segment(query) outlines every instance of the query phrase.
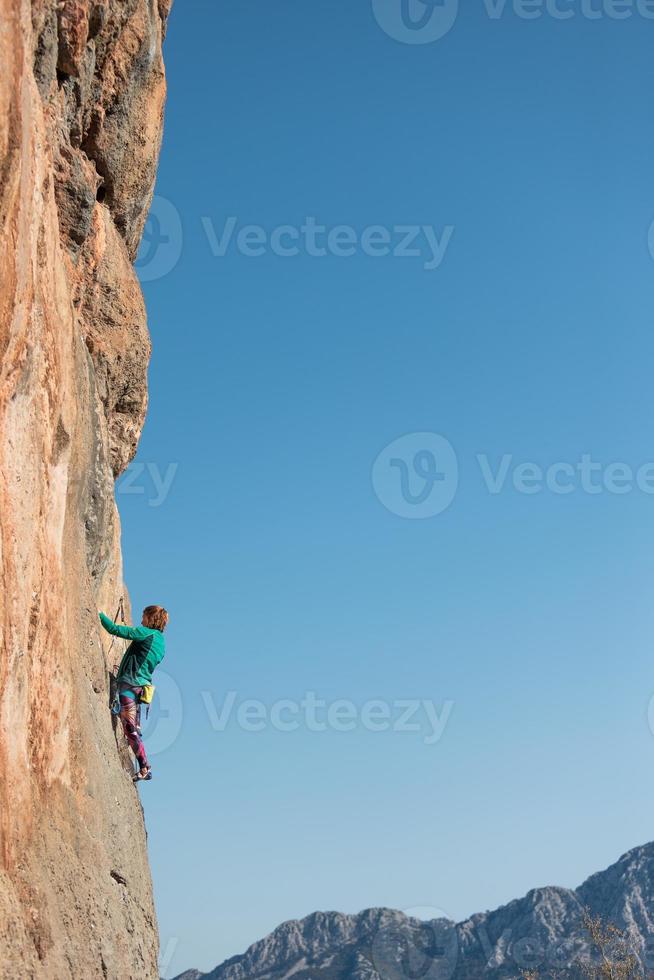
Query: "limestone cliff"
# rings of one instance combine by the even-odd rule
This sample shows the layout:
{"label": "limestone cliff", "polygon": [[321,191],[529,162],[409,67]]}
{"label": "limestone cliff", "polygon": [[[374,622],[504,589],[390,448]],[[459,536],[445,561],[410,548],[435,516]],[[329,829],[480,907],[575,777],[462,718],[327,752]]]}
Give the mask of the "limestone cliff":
{"label": "limestone cliff", "polygon": [[0,978],[156,978],[158,943],[142,812],[108,708],[108,670],[116,656],[97,629],[97,607],[113,612],[123,591],[119,529],[112,482],[134,456],[147,405],[146,373],[150,347],[142,295],[132,266],[151,199],[161,135],[165,82],[161,51],[169,0],[0,0],[0,554]]}

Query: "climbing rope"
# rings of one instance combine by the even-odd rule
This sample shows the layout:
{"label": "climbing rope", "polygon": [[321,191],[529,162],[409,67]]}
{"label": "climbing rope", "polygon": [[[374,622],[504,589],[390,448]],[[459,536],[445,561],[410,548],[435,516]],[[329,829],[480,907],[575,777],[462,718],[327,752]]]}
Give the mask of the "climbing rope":
{"label": "climbing rope", "polygon": [[[118,618],[120,615],[120,621],[125,625],[124,606],[124,601],[121,595],[119,602],[113,621],[118,623]],[[114,644],[117,638],[116,636],[113,636],[106,656],[109,657]],[[113,667],[114,674],[116,674],[119,665],[114,664]]]}
{"label": "climbing rope", "polygon": [[[117,622],[120,615],[120,621],[125,625],[124,604],[124,600],[121,595],[113,622]],[[111,710],[112,714],[116,715],[120,714],[120,700],[117,687],[111,703]],[[112,636],[111,642],[106,655],[108,661],[114,644],[118,637]],[[114,664],[112,670],[114,678],[118,676],[119,664]],[[125,650],[127,647],[127,642],[125,639]]]}

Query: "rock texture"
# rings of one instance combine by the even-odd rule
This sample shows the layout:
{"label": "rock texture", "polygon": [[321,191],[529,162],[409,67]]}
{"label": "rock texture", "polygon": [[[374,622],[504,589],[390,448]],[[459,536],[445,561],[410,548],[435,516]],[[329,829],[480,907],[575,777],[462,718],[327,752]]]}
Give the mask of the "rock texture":
{"label": "rock texture", "polygon": [[645,972],[652,971],[654,955],[654,843],[631,851],[606,871],[595,875],[575,891],[557,888],[540,888],[494,912],[476,915],[460,925],[443,918],[424,923],[387,909],[375,909],[351,916],[334,913],[316,913],[303,920],[284,923],[267,938],[207,974],[189,970],[175,980],[397,980],[501,980],[519,977],[524,970],[538,969],[542,976],[580,977],[579,961],[590,955],[581,919],[584,908],[627,931]]}
{"label": "rock texture", "polygon": [[150,346],[142,295],[132,266],[151,199],[160,143],[165,87],[161,48],[171,0],[0,0],[0,511],[0,978],[147,978],[157,976],[158,945],[142,810],[126,770],[127,758],[108,711],[108,671],[117,656],[97,630],[97,607],[114,612],[123,590],[119,530],[112,482],[134,455],[147,405],[146,375]]}

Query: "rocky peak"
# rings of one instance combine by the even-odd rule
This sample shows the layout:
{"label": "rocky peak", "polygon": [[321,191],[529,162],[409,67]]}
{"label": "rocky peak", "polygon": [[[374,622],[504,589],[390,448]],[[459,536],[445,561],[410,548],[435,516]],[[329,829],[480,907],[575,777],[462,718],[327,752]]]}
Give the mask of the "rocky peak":
{"label": "rocky peak", "polygon": [[[302,920],[284,923],[265,940],[254,944],[243,956],[234,957],[204,976],[205,980],[403,980],[410,976],[420,976],[430,980],[480,980],[517,977],[523,969],[538,967],[546,971],[563,968],[569,976],[578,976],[578,959],[589,951],[581,919],[584,907],[628,931],[634,948],[644,965],[654,929],[650,916],[654,883],[654,843],[632,850],[608,870],[594,875],[576,891],[554,887],[541,887],[495,911],[477,914],[459,924],[444,919],[422,922],[389,909],[370,909],[358,915],[344,915],[335,912],[315,913]],[[186,973],[175,980],[186,980]]]}

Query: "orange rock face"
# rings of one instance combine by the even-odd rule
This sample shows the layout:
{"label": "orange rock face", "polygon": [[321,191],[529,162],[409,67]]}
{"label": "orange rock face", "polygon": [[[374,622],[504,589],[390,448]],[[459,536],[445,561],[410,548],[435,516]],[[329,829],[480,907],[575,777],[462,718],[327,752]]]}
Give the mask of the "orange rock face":
{"label": "orange rock face", "polygon": [[160,143],[165,87],[161,49],[170,0],[0,0],[0,572],[0,978],[157,978],[158,944],[142,810],[128,773],[123,738],[115,732],[110,713],[108,673],[117,655],[97,627],[97,608],[113,613],[123,589],[119,526],[112,483],[135,453],[147,406],[146,374],[150,347],[143,300],[133,266],[152,193]]}

